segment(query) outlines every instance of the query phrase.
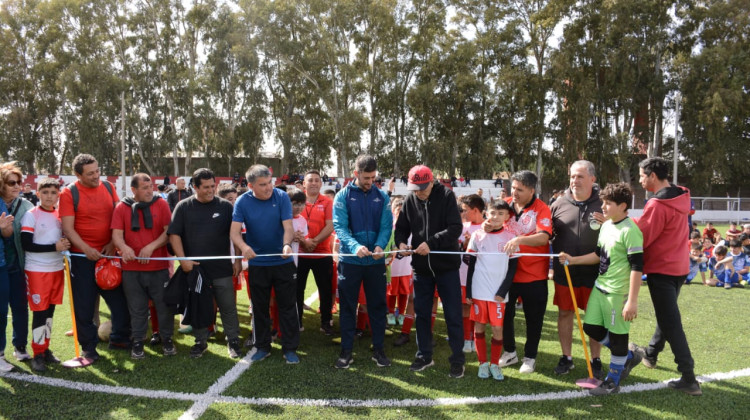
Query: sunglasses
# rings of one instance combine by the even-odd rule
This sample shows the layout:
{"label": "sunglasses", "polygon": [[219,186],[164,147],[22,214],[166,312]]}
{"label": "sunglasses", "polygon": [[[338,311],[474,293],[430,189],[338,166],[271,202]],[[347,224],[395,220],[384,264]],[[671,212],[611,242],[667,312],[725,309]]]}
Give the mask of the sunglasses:
{"label": "sunglasses", "polygon": [[12,180],[8,180],[10,181],[5,181],[5,184],[11,187],[15,187],[16,185],[20,185],[21,183],[20,181]]}

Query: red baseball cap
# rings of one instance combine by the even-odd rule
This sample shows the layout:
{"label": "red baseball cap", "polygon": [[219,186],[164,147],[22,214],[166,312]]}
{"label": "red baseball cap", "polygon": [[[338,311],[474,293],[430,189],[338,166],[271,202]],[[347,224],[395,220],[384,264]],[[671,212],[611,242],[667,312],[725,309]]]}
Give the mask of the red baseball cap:
{"label": "red baseball cap", "polygon": [[422,165],[417,165],[412,167],[408,175],[408,181],[407,190],[412,191],[418,191],[426,189],[430,183],[434,180],[433,174],[429,167]]}

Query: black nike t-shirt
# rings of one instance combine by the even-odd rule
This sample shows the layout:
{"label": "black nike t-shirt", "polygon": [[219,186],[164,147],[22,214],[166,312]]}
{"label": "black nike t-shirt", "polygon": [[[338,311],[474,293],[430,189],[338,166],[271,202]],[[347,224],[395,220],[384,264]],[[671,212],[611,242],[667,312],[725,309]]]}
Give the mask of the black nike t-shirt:
{"label": "black nike t-shirt", "polygon": [[[177,235],[181,237],[186,257],[223,256],[230,256],[230,239],[229,235],[232,219],[233,206],[229,201],[216,197],[209,203],[201,203],[194,195],[178,203],[172,215],[172,220],[167,232],[171,235]],[[232,277],[232,262],[229,258],[219,260],[203,260],[199,261],[202,267],[211,278]]]}

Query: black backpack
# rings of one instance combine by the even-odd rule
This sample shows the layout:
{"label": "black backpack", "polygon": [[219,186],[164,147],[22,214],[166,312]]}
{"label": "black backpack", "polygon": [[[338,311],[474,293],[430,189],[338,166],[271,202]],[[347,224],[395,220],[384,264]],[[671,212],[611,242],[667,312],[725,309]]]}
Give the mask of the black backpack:
{"label": "black backpack", "polygon": [[[80,199],[80,195],[76,183],[72,183],[68,188],[70,189],[72,197],[74,210],[77,213],[78,204]],[[108,191],[112,198],[113,206],[116,206],[117,202],[114,197],[114,188],[110,182],[106,180],[102,182]]]}

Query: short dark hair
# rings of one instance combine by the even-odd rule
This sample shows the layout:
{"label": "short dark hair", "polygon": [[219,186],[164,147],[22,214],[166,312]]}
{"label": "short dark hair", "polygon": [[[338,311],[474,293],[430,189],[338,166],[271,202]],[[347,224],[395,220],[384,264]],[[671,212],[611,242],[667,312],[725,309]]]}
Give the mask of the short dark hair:
{"label": "short dark hair", "polygon": [[527,170],[518,171],[511,175],[511,181],[517,181],[524,185],[525,187],[530,188],[536,189],[537,181],[538,183],[538,178],[536,174],[531,171]]}
{"label": "short dark hair", "polygon": [[330,195],[331,195],[335,196],[336,192],[334,190],[330,189],[327,189],[323,191],[323,194]]}
{"label": "short dark hair", "polygon": [[660,157],[652,157],[644,160],[639,163],[639,167],[642,169],[644,174],[648,176],[653,172],[659,180],[663,180],[667,179],[668,175],[668,168],[669,166],[666,160]]}
{"label": "short dark hair", "polygon": [[702,250],[702,245],[699,243],[695,243],[691,244],[691,250]]}
{"label": "short dark hair", "polygon": [[373,172],[377,170],[377,163],[374,157],[370,155],[361,155],[356,158],[355,164],[355,169],[358,173],[365,172]]}
{"label": "short dark hair", "polygon": [[287,191],[287,186],[283,184],[281,184],[274,187],[285,192]]}
{"label": "short dark hair", "polygon": [[697,239],[701,238],[701,234],[699,232],[695,231],[692,231],[690,235],[690,239]]}
{"label": "short dark hair", "polygon": [[58,180],[52,178],[46,177],[42,179],[37,183],[37,191],[39,191],[45,188],[48,188],[53,187],[58,190],[60,190],[60,185]]}
{"label": "short dark hair", "polygon": [[736,239],[733,239],[729,241],[729,247],[732,248],[737,247],[741,247],[742,245],[741,241],[740,241]]}
{"label": "short dark hair", "polygon": [[485,209],[485,203],[483,199],[479,195],[475,194],[471,194],[462,197],[461,202],[471,209],[477,209],[482,213]]}
{"label": "short dark hair", "polygon": [[600,199],[610,201],[619,204],[626,203],[626,210],[630,208],[633,194],[630,185],[624,182],[620,182],[618,183],[609,184],[600,192]]}
{"label": "short dark hair", "polygon": [[93,156],[89,154],[80,154],[74,157],[73,164],[73,168],[76,174],[83,175],[83,166],[97,162]]}
{"label": "short dark hair", "polygon": [[130,186],[133,188],[138,188],[140,181],[142,180],[147,181],[145,180],[150,180],[150,176],[148,174],[142,173],[137,173],[132,176]]}
{"label": "short dark hair", "polygon": [[157,186],[157,190],[161,192],[165,191],[167,187],[166,185],[162,184],[158,184]]}
{"label": "short dark hair", "polygon": [[509,204],[504,200],[494,200],[489,206],[489,210],[505,210],[509,212],[509,213],[513,213],[513,212]]}
{"label": "short dark hair", "polygon": [[224,183],[220,183],[217,188],[217,193],[220,198],[226,198],[227,195],[231,193],[238,193],[237,189],[234,184]]}
{"label": "short dark hair", "polygon": [[287,192],[292,203],[305,203],[306,201],[306,197],[305,193],[297,189],[293,189],[293,190]]}
{"label": "short dark hair", "polygon": [[726,255],[728,251],[726,247],[727,246],[719,245],[714,248],[714,255]]}
{"label": "short dark hair", "polygon": [[207,180],[212,179],[215,181],[215,175],[210,169],[206,168],[198,168],[193,174],[191,180],[192,183],[195,188],[199,188],[203,179]]}
{"label": "short dark hair", "polygon": [[313,174],[317,175],[322,178],[319,171],[317,170],[309,170],[304,174],[303,179],[307,177],[307,175]]}

